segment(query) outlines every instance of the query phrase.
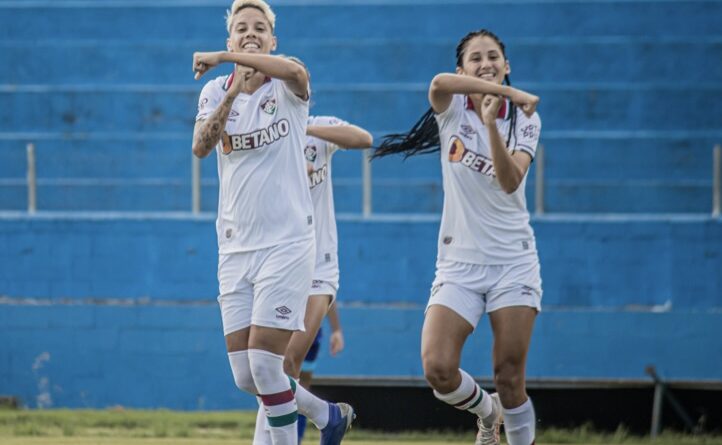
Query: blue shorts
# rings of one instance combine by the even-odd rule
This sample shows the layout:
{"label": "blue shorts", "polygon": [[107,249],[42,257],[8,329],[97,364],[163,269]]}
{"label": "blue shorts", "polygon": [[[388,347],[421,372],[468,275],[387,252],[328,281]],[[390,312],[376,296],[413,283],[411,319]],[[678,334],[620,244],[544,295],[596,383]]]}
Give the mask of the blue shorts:
{"label": "blue shorts", "polygon": [[317,359],[321,344],[321,340],[323,336],[322,328],[320,327],[316,336],[302,364],[301,368],[302,372],[312,372],[315,370],[316,360]]}

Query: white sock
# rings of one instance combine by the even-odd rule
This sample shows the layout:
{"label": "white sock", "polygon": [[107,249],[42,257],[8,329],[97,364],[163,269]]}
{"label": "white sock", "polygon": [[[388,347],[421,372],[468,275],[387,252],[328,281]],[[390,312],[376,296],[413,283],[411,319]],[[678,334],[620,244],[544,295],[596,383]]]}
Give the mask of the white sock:
{"label": "white sock", "polygon": [[463,370],[459,369],[462,378],[459,387],[453,391],[447,394],[442,394],[434,390],[434,395],[440,400],[460,410],[468,411],[475,414],[483,419],[489,416],[492,412],[493,407],[490,395],[485,391],[479,387],[471,376]]}
{"label": "white sock", "polygon": [[254,381],[262,400],[268,423],[273,445],[297,445],[298,438],[297,427],[297,406],[288,377],[283,373],[283,356],[262,350],[250,349],[248,353],[250,366]]}
{"label": "white sock", "polygon": [[536,420],[533,405],[529,397],[528,400],[518,407],[511,409],[503,409],[504,423],[504,428],[508,444],[511,445],[534,445],[535,437],[535,426]]}
{"label": "white sock", "polygon": [[228,355],[230,365],[236,386],[243,391],[256,395],[258,391],[257,391],[250,367],[248,351],[246,350],[227,353]]}
{"label": "white sock", "polygon": [[257,397],[257,401],[259,405],[256,421],[254,435],[252,445],[272,445],[272,441],[264,409],[260,397]]}
{"label": "white sock", "polygon": [[318,429],[322,429],[326,427],[329,419],[329,403],[319,398],[311,393],[296,381],[292,380],[293,381],[292,385],[294,389],[299,413],[307,417],[310,421],[316,425]]}

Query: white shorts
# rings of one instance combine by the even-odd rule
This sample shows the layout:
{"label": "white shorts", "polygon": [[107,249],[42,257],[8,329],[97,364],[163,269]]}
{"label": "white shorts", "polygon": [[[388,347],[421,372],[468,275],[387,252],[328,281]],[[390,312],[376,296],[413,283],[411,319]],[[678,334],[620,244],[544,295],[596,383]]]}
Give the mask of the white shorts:
{"label": "white shorts", "polygon": [[218,299],[221,310],[224,335],[246,328],[253,325],[290,330],[304,330],[304,320],[308,294],[308,284],[312,278],[315,254],[315,243],[314,238],[253,251],[219,255],[218,273],[219,287]]}
{"label": "white shorts", "polygon": [[539,261],[518,264],[502,265],[483,265],[443,260],[438,260],[436,274],[427,308],[433,305],[442,305],[451,309],[465,319],[475,328],[482,315],[502,308],[516,306],[529,306],[541,312],[542,293]]}
{"label": "white shorts", "polygon": [[337,285],[328,281],[314,279],[309,292],[309,296],[314,295],[331,295],[331,300],[329,306],[335,302],[337,293]]}

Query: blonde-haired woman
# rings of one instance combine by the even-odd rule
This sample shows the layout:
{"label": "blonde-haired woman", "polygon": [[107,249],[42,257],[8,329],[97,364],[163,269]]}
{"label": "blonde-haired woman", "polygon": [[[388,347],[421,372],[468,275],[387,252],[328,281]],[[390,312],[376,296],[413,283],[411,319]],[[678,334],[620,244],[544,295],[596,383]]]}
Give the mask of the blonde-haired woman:
{"label": "blonde-haired woman", "polygon": [[331,404],[317,398],[288,378],[283,369],[284,354],[293,331],[304,330],[304,317],[315,257],[313,210],[303,154],[309,107],[309,80],[305,69],[287,58],[269,54],[276,49],[275,14],[262,0],[235,0],[227,16],[227,51],[194,53],[193,68],[197,79],[220,63],[234,63],[233,73],[209,81],[201,91],[193,139],[193,153],[203,159],[216,147],[220,185],[218,213],[216,224],[219,252],[218,272],[220,305],[228,355],[235,382],[240,389],[258,396],[264,406],[274,445],[296,444],[298,410],[321,428],[323,444],[338,444],[353,420],[353,409],[345,404]]}

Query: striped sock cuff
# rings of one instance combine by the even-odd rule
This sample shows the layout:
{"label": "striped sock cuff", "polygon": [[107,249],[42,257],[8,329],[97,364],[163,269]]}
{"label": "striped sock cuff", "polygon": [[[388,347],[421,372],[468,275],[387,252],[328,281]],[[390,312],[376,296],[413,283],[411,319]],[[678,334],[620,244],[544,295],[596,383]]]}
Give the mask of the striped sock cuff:
{"label": "striped sock cuff", "polygon": [[283,427],[297,422],[298,416],[298,411],[294,411],[287,414],[276,416],[268,416],[267,418],[269,426],[273,428]]}
{"label": "striped sock cuff", "polygon": [[294,401],[294,395],[293,391],[289,389],[289,390],[281,392],[275,394],[265,395],[260,395],[263,405],[270,408],[276,406],[288,403]]}
{"label": "striped sock cuff", "polygon": [[465,408],[465,410],[472,410],[477,407],[482,400],[484,396],[484,393],[481,391],[479,391],[479,394],[477,398],[472,404]]}
{"label": "striped sock cuff", "polygon": [[295,423],[298,417],[297,406],[293,392],[289,389],[275,394],[263,395],[259,395],[265,408],[267,418],[269,426],[273,428],[283,427]]}
{"label": "striped sock cuff", "polygon": [[461,401],[452,405],[458,409],[465,410],[467,405],[471,402],[473,402],[481,398],[479,397],[480,393],[478,385],[474,385],[472,393],[468,397]]}

